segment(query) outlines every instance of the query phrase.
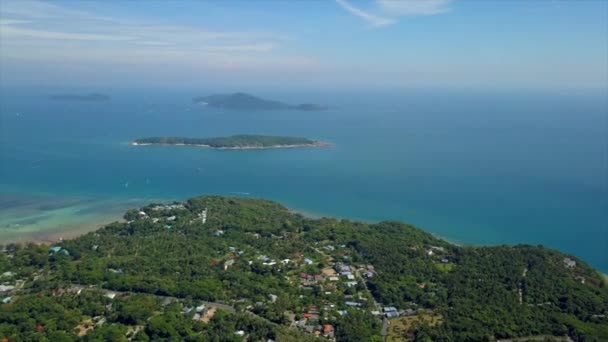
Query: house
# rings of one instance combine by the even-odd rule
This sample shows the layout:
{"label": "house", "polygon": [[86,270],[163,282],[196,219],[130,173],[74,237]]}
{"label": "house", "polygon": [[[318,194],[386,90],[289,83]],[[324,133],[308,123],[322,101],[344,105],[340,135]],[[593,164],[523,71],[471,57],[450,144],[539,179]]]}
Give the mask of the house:
{"label": "house", "polygon": [[69,252],[61,247],[57,246],[56,246],[49,248],[50,253],[56,253],[54,254],[61,252],[65,254],[65,255],[69,255]]}
{"label": "house", "polygon": [[399,312],[387,312],[386,315],[387,318],[396,318],[400,316]]}
{"label": "house", "polygon": [[302,316],[305,318],[309,320],[317,320],[319,319],[319,315],[318,314],[310,313],[306,313]]}
{"label": "house", "polygon": [[238,330],[240,331],[236,331],[235,334],[236,335],[240,336],[244,336],[245,334],[246,333],[242,330]]}
{"label": "house", "polygon": [[195,310],[195,312],[200,314],[201,313],[205,310],[205,306],[204,304],[200,304],[202,305],[197,306]]}
{"label": "house", "polygon": [[116,274],[122,274],[125,272],[121,269],[117,269],[109,268],[108,271],[109,272]]}
{"label": "house", "polygon": [[312,263],[314,262],[310,259],[306,258],[305,260],[304,258],[304,263],[308,265],[314,264]]}
{"label": "house", "polygon": [[105,298],[106,297],[110,299],[114,299],[116,297],[116,293],[112,292],[108,292],[105,294]]}
{"label": "house", "polygon": [[339,279],[338,277],[334,276],[327,278],[331,281],[338,281]]}
{"label": "house", "polygon": [[314,280],[318,282],[325,280],[323,279],[325,278],[321,275],[314,275]]}
{"label": "house", "polygon": [[217,237],[218,237],[224,234],[224,231],[222,230],[217,230],[212,234]]}
{"label": "house", "polygon": [[449,263],[449,259],[445,258],[444,258],[440,260],[442,261],[440,262],[445,263]]}
{"label": "house", "polygon": [[185,314],[187,314],[191,312],[194,309],[191,307],[185,307],[182,309],[182,313]]}
{"label": "house", "polygon": [[12,297],[8,296],[9,297],[5,297],[2,301],[3,304],[7,304],[11,302],[12,301]]}
{"label": "house", "polygon": [[329,324],[325,324],[324,326],[323,324],[323,331],[322,331],[324,336],[332,338],[334,334],[334,328],[333,326]]}
{"label": "house", "polygon": [[396,307],[384,307],[383,310],[384,313],[392,312],[396,312],[398,311]]}
{"label": "house", "polygon": [[346,300],[345,305],[353,307],[361,307],[362,305],[361,303],[349,301],[347,301]]}
{"label": "house", "polygon": [[370,278],[374,276],[374,273],[370,271],[367,271],[362,274],[364,276],[362,277],[369,278]]}
{"label": "house", "polygon": [[299,276],[301,279],[308,279],[308,274],[304,273],[300,273]]}
{"label": "house", "polygon": [[336,266],[335,265],[337,271],[342,273],[343,272],[351,272],[351,268],[347,265],[341,263],[337,263]]}
{"label": "house", "polygon": [[197,321],[201,319],[201,315],[198,313],[197,313],[193,316],[193,320]]}
{"label": "house", "polygon": [[284,265],[290,264],[288,263],[292,260],[288,259],[283,259],[285,260],[281,260],[281,263]]}
{"label": "house", "polygon": [[269,297],[272,303],[276,302],[276,301],[278,297],[278,296],[273,294],[269,294]]}
{"label": "house", "polygon": [[354,280],[355,278],[355,276],[353,274],[350,274],[346,275],[347,279],[350,280]]}
{"label": "house", "polygon": [[230,259],[232,260],[228,260],[223,264],[224,270],[226,270],[231,266],[234,264],[234,260]]}
{"label": "house", "polygon": [[358,284],[357,281],[348,281],[350,282],[346,282],[346,284],[348,287],[352,287],[357,285]]}
{"label": "house", "polygon": [[574,268],[576,265],[576,261],[573,260],[567,257],[566,256],[563,260],[565,267],[570,268]]}
{"label": "house", "polygon": [[10,285],[0,285],[0,294],[6,293],[13,290],[14,288],[14,286]]}

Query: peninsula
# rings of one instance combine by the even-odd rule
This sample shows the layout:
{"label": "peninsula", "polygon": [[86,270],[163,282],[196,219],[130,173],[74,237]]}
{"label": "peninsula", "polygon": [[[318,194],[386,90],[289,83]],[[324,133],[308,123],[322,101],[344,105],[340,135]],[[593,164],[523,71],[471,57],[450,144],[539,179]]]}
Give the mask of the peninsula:
{"label": "peninsula", "polygon": [[110,100],[110,96],[104,94],[94,93],[88,94],[61,94],[51,95],[50,98],[51,100],[68,101],[91,101],[95,102],[108,101]]}
{"label": "peninsula", "polygon": [[326,143],[322,142],[300,137],[277,136],[255,135],[248,135],[243,134],[224,137],[198,138],[172,137],[150,137],[137,139],[131,143],[135,146],[162,145],[187,146],[194,146],[218,149],[258,149],[281,148],[310,147],[325,147],[330,146]]}
{"label": "peninsula", "polygon": [[312,219],[293,212],[277,203],[265,200],[232,197],[204,196],[182,202],[156,203],[127,211],[122,222],[116,222],[72,240],[65,240],[49,245],[0,245],[0,339],[13,341],[229,341],[343,341],[608,341],[608,288],[596,270],[574,256],[538,246],[525,245],[481,247],[457,246],[410,225],[393,221],[370,223],[328,218]]}
{"label": "peninsula", "polygon": [[290,110],[313,111],[326,110],[328,107],[316,104],[307,103],[296,105],[290,105],[282,102],[264,99],[245,93],[238,92],[231,94],[221,94],[197,97],[192,100],[197,103],[211,107],[236,110]]}

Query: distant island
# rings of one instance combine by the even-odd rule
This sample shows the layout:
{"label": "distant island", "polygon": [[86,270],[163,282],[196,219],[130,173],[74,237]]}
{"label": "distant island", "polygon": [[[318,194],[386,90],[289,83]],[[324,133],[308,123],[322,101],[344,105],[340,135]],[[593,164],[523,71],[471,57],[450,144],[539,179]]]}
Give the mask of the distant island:
{"label": "distant island", "polygon": [[314,111],[326,110],[328,107],[316,104],[307,103],[296,105],[291,105],[277,101],[262,99],[246,93],[237,92],[232,94],[223,94],[195,97],[194,102],[208,106],[218,108],[241,110],[291,110]]}
{"label": "distant island", "polygon": [[61,94],[51,95],[50,98],[51,100],[70,101],[110,101],[110,96],[104,94],[94,93],[89,94]]}
{"label": "distant island", "polygon": [[136,139],[132,142],[132,146],[163,145],[188,146],[195,146],[219,149],[257,149],[280,148],[311,147],[328,147],[327,143],[322,142],[300,137],[275,136],[257,135],[248,135],[242,134],[225,137],[197,138],[173,137],[152,137]]}

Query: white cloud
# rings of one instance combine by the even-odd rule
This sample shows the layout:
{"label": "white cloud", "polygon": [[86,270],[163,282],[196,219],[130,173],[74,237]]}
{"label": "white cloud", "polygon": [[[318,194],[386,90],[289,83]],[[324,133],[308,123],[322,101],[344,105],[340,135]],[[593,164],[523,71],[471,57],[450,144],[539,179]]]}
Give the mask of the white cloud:
{"label": "white cloud", "polygon": [[340,6],[352,14],[359,17],[363,19],[371,25],[374,26],[382,26],[391,25],[397,22],[393,19],[385,18],[371,14],[353,6],[345,0],[335,0]]}
{"label": "white cloud", "polygon": [[[448,5],[451,0],[376,0],[374,11],[369,10],[365,11],[352,5],[346,0],[335,0],[339,5],[350,13],[363,19],[373,27],[379,27],[391,25],[397,23],[402,16],[421,15],[433,15],[442,13],[449,10]],[[381,15],[375,13],[380,11]]]}
{"label": "white cloud", "polygon": [[450,0],[377,0],[377,2],[382,11],[390,15],[400,16],[413,15],[433,15],[442,13],[447,11]]}
{"label": "white cloud", "polygon": [[44,2],[24,0],[16,1],[7,0],[0,8],[2,16],[0,23],[0,38],[2,45],[0,57],[31,62],[64,61],[88,63],[109,63],[130,65],[135,62],[142,63],[199,65],[224,67],[228,60],[231,67],[238,67],[238,63],[248,67],[267,64],[250,61],[267,59],[278,65],[289,64],[292,60],[296,66],[309,63],[302,63],[300,57],[284,55],[279,52],[281,45],[286,39],[285,34],[252,30],[243,31],[209,30],[199,26],[185,26],[166,24],[135,18],[108,17]]}
{"label": "white cloud", "polygon": [[122,36],[98,34],[77,33],[61,32],[48,31],[15,27],[4,24],[0,28],[0,36],[3,37],[26,38],[44,39],[63,40],[73,40],[96,41],[122,41],[135,39],[135,37]]}

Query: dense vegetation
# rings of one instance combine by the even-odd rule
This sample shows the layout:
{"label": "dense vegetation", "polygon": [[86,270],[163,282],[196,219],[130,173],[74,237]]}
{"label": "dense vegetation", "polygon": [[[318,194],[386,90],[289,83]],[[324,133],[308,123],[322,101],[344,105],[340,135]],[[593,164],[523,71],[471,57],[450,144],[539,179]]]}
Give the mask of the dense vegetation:
{"label": "dense vegetation", "polygon": [[273,110],[288,109],[309,111],[322,110],[327,109],[326,107],[315,104],[310,104],[290,105],[282,102],[262,99],[245,93],[235,93],[231,94],[224,94],[204,96],[197,97],[192,100],[198,103],[203,103],[208,106],[227,109],[242,110]]}
{"label": "dense vegetation", "polygon": [[134,142],[138,144],[151,144],[192,145],[202,145],[214,148],[257,148],[287,146],[313,146],[319,143],[306,138],[298,137],[275,136],[255,135],[234,135],[227,137],[199,138],[169,137],[153,137],[137,139]]}
{"label": "dense vegetation", "polygon": [[[608,288],[598,273],[577,258],[537,246],[462,247],[450,244],[414,227],[396,222],[370,224],[326,218],[310,219],[291,212],[272,201],[207,196],[192,199],[183,205],[152,205],[125,213],[126,222],[116,222],[97,231],[56,245],[66,253],[50,251],[48,246],[8,245],[0,256],[0,283],[17,285],[11,303],[0,305],[0,338],[5,336],[11,341],[124,340],[127,336],[137,340],[241,341],[244,337],[234,333],[242,329],[250,341],[306,341],[310,336],[290,324],[313,306],[319,310],[319,324],[332,324],[337,341],[381,341],[382,320],[372,313],[378,305],[395,306],[414,315],[434,315],[441,318],[440,324],[419,324],[403,334],[413,341],[477,341],[530,336],[568,336],[576,341],[608,341]],[[338,282],[330,292],[328,282],[322,285],[298,286],[298,278],[302,273],[315,274],[337,261],[357,265],[373,266],[375,275],[349,288]],[[207,323],[192,319],[194,312],[184,313],[184,308],[198,305],[202,301],[221,303],[233,309],[219,310]],[[358,308],[348,307],[343,299],[352,297],[363,304]],[[263,261],[268,259],[295,261],[271,266]],[[118,291],[114,299],[108,298],[106,290]],[[83,334],[83,327],[95,327]],[[312,262],[299,262],[305,257]]]}

